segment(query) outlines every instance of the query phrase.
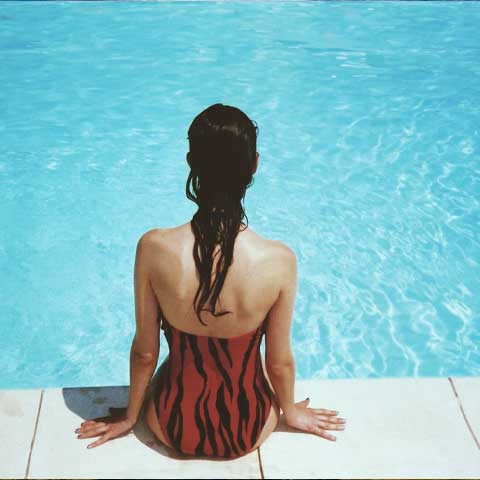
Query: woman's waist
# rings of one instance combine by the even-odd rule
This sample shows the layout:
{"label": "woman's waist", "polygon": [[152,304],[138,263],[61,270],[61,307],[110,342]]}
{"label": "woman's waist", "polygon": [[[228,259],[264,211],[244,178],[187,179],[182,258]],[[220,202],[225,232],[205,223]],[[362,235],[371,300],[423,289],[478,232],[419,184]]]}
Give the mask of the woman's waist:
{"label": "woman's waist", "polygon": [[209,361],[199,363],[193,362],[180,362],[175,356],[169,355],[162,366],[161,376],[164,377],[162,383],[167,384],[175,384],[177,389],[185,390],[193,394],[199,394],[204,390],[208,390],[219,395],[223,394],[227,398],[235,396],[244,391],[248,390],[253,392],[270,390],[268,383],[263,370],[261,362],[252,361],[245,364],[240,364],[234,363],[230,365],[219,364]]}

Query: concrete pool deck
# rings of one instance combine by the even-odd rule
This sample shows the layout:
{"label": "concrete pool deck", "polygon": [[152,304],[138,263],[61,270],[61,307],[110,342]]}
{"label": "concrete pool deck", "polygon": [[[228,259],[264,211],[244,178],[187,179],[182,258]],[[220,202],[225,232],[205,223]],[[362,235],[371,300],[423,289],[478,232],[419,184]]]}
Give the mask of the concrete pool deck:
{"label": "concrete pool deck", "polygon": [[415,378],[349,379],[296,381],[296,402],[310,396],[310,407],[339,410],[339,416],[347,419],[345,431],[328,431],[338,439],[334,442],[309,434],[289,430],[282,420],[277,428],[261,447],[247,456],[232,460],[219,460],[180,458],[156,442],[147,427],[140,420],[129,435],[106,443],[98,448],[87,450],[86,446],[92,439],[79,440],[74,431],[83,420],[108,415],[108,407],[125,407],[128,399],[128,387],[59,388],[28,390],[0,390],[0,439],[3,446],[0,450],[0,478],[35,478],[440,478],[480,478],[480,377],[423,377]]}

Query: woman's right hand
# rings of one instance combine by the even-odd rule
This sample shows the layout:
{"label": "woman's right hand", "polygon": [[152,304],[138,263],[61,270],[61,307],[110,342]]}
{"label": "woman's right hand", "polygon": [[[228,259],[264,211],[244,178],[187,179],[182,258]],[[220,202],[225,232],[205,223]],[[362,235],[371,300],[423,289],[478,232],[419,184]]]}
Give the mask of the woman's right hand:
{"label": "woman's right hand", "polygon": [[292,427],[306,432],[315,434],[332,441],[336,441],[336,437],[327,433],[326,430],[344,430],[345,426],[346,420],[342,418],[335,418],[338,412],[325,409],[319,409],[307,408],[309,401],[309,397],[303,401],[296,403],[290,408],[284,412],[287,424]]}

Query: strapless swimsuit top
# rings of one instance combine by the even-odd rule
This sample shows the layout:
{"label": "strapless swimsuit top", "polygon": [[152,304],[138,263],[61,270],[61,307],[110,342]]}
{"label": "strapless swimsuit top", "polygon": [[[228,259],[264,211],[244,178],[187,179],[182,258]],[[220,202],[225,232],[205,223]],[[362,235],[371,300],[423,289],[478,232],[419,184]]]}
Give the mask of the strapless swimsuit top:
{"label": "strapless swimsuit top", "polygon": [[253,448],[267,420],[273,397],[262,367],[260,346],[264,331],[264,322],[256,329],[243,335],[228,339],[190,334],[174,327],[163,317],[162,327],[169,346],[169,356],[162,365],[155,388],[155,405],[159,423],[164,434],[178,452],[202,456],[235,457],[245,454]]}

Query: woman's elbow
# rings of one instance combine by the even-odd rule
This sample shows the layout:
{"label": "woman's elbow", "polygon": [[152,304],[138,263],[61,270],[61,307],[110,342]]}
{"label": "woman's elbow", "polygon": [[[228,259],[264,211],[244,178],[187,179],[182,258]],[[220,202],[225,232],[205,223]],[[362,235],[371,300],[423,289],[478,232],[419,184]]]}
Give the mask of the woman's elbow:
{"label": "woman's elbow", "polygon": [[137,349],[134,344],[133,346],[132,344],[131,355],[132,360],[141,364],[150,365],[156,363],[158,359],[158,351],[150,351]]}
{"label": "woman's elbow", "polygon": [[134,355],[134,359],[140,363],[146,364],[148,365],[152,363],[153,363],[155,358],[153,353],[135,352],[132,354]]}
{"label": "woman's elbow", "polygon": [[265,364],[268,372],[275,374],[282,374],[286,370],[290,370],[295,369],[295,363],[293,355],[286,357],[282,362],[273,362],[266,360]]}

